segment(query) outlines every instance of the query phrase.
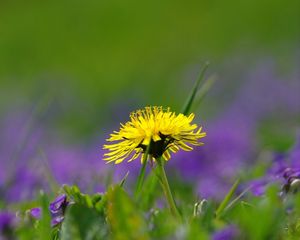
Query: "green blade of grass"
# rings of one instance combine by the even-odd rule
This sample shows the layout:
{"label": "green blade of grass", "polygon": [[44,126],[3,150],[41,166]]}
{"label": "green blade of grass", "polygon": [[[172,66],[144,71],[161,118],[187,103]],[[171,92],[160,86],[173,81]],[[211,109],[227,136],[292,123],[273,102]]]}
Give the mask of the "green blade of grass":
{"label": "green blade of grass", "polygon": [[216,211],[216,218],[219,218],[221,214],[225,208],[228,204],[233,195],[237,188],[239,184],[240,180],[238,179],[237,179],[221,203]]}
{"label": "green blade of grass", "polygon": [[39,153],[41,161],[43,165],[44,175],[45,173],[45,178],[46,178],[52,192],[53,193],[59,192],[58,191],[60,187],[53,174],[53,173],[50,168],[48,159],[45,153],[42,149],[39,149]]}
{"label": "green blade of grass", "polygon": [[198,78],[192,90],[190,95],[187,100],[181,112],[185,115],[189,114],[193,103],[196,95],[198,91],[199,87],[200,84],[204,77],[204,75],[206,71],[209,64],[209,62],[206,62],[200,73]]}
{"label": "green blade of grass", "polygon": [[234,199],[225,207],[224,211],[226,211],[236,204],[251,188],[252,187],[249,187],[247,188],[240,194]]}
{"label": "green blade of grass", "polygon": [[211,88],[214,84],[216,80],[216,76],[214,75],[212,76],[211,76],[206,80],[205,81],[200,88],[198,92],[197,101],[195,103],[194,108],[198,108],[198,107],[202,102],[205,97]]}

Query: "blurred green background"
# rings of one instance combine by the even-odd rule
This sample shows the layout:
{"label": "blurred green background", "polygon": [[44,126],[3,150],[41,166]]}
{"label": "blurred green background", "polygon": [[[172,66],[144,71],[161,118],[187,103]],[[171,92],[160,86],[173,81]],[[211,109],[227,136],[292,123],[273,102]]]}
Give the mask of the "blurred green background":
{"label": "blurred green background", "polygon": [[1,108],[2,112],[20,102],[34,104],[44,98],[51,99],[57,116],[56,127],[81,135],[88,135],[107,121],[118,122],[122,117],[114,114],[122,109],[127,112],[127,107],[131,110],[146,105],[168,105],[178,109],[186,97],[203,62],[207,60],[211,61],[210,73],[217,72],[222,78],[222,71],[229,72],[238,71],[237,62],[242,62],[249,70],[261,57],[273,57],[277,63],[284,68],[294,64],[294,60],[299,54],[300,31],[299,0],[284,1],[276,0],[257,1],[240,1],[236,0],[226,1],[132,1],[13,1],[1,0],[0,5],[0,80]]}

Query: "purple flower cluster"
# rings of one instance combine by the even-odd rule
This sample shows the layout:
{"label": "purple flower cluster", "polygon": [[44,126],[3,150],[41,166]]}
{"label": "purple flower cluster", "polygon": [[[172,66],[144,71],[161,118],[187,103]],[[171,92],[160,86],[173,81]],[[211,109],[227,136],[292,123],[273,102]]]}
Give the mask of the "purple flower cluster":
{"label": "purple flower cluster", "polygon": [[293,148],[292,148],[288,154],[277,154],[274,159],[271,165],[266,174],[262,177],[258,179],[251,181],[250,184],[251,190],[254,195],[259,196],[263,195],[267,187],[271,184],[277,183],[282,186],[282,194],[294,193],[300,190],[300,135],[299,133],[297,141]]}
{"label": "purple flower cluster", "polygon": [[[67,206],[71,203],[67,201],[67,198],[65,194],[61,194],[63,195],[59,195],[54,201],[50,203],[49,208],[49,209],[51,216],[51,225],[54,226],[55,226],[63,222],[64,218],[64,216]],[[31,208],[29,212],[32,217],[36,219],[40,219],[42,216],[42,209],[39,207],[35,207],[37,208]]]}

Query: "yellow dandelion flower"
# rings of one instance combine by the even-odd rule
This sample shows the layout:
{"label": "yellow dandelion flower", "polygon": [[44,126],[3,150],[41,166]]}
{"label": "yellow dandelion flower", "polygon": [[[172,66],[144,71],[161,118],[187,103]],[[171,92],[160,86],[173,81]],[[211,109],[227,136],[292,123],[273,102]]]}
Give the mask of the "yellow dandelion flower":
{"label": "yellow dandelion flower", "polygon": [[206,132],[201,132],[202,127],[199,127],[195,124],[191,124],[194,118],[194,113],[187,116],[183,114],[176,115],[176,113],[170,111],[170,108],[164,109],[161,107],[154,106],[150,107],[146,107],[130,114],[130,121],[124,124],[121,124],[120,131],[114,131],[107,140],[109,142],[115,142],[115,143],[104,145],[103,148],[110,151],[104,154],[104,160],[108,162],[114,162],[117,164],[128,158],[128,162],[129,162],[139,157],[139,155],[144,153],[150,143],[148,153],[154,160],[162,156],[166,160],[170,160],[170,151],[176,153],[179,149],[183,149],[185,151],[191,151],[193,148],[189,145],[201,146],[203,143],[198,140],[206,136]]}

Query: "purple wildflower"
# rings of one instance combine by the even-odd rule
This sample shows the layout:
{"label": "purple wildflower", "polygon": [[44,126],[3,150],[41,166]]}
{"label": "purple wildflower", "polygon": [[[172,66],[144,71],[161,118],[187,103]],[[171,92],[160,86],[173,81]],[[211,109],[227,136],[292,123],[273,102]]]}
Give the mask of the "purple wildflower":
{"label": "purple wildflower", "polygon": [[65,194],[61,194],[63,195],[59,195],[52,203],[51,201],[49,208],[52,215],[60,214],[64,214],[64,212],[66,208],[69,203]]}
{"label": "purple wildflower", "polygon": [[40,219],[41,217],[42,212],[41,208],[37,207],[35,208],[30,209],[29,213],[32,217],[36,219]]}
{"label": "purple wildflower", "polygon": [[258,179],[254,180],[249,183],[251,188],[252,193],[257,196],[263,195],[267,186],[273,183],[279,183],[282,187],[282,193],[280,194],[294,193],[300,190],[300,167],[299,162],[300,152],[299,135],[295,144],[293,148],[286,154],[275,154],[271,165],[264,176]]}
{"label": "purple wildflower", "polygon": [[53,227],[63,222],[64,218],[64,216],[57,216],[51,219],[51,226]]}
{"label": "purple wildflower", "polygon": [[288,167],[279,173],[275,175],[273,173],[273,175],[269,173],[261,178],[254,180],[250,181],[249,186],[250,184],[251,192],[256,196],[261,196],[265,194],[265,191],[270,184],[274,184],[276,183],[282,186],[282,193],[280,194],[294,193],[300,190],[300,169],[292,168],[288,168]]}
{"label": "purple wildflower", "polygon": [[54,226],[60,223],[64,220],[64,214],[66,209],[69,204],[69,203],[65,194],[63,194],[59,196],[52,202],[51,201],[49,208],[51,215],[52,220],[51,221],[51,225]]}
{"label": "purple wildflower", "polygon": [[[63,222],[64,218],[65,211],[67,207],[70,203],[67,200],[67,198],[65,194],[61,194],[63,195],[59,195],[54,201],[49,204],[49,209],[51,216],[51,226],[54,226],[58,224]],[[36,219],[40,219],[42,214],[42,210],[40,207],[36,207],[29,210],[29,214],[34,218]]]}

